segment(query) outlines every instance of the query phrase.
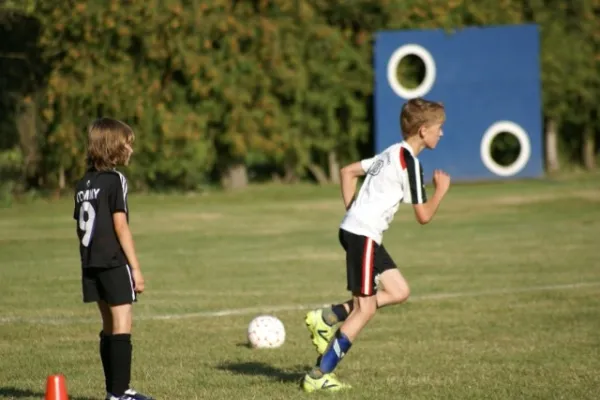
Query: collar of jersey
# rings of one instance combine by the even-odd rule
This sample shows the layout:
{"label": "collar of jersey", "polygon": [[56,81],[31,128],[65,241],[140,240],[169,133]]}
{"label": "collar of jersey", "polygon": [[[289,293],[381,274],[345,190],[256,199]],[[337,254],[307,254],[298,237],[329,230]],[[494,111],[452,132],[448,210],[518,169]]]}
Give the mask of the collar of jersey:
{"label": "collar of jersey", "polygon": [[414,158],[414,152],[412,148],[406,141],[402,141],[401,144],[401,146],[405,147],[410,153]]}

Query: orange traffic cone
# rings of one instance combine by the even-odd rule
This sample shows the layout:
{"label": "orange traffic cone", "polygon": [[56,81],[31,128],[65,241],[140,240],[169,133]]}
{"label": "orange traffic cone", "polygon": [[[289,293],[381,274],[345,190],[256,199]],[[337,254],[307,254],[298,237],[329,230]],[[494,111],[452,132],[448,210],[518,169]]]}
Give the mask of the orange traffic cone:
{"label": "orange traffic cone", "polygon": [[46,391],[45,400],[68,400],[68,396],[66,386],[65,377],[60,374],[56,375],[52,375],[48,376],[46,386]]}

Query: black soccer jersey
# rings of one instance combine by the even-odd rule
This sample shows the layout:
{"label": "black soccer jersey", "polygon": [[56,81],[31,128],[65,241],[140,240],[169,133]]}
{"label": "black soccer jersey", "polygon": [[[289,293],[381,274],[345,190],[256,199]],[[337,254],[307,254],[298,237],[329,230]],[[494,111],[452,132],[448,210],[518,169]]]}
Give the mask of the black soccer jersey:
{"label": "black soccer jersey", "polygon": [[75,205],[73,218],[77,221],[76,228],[79,241],[81,262],[82,268],[94,267],[107,268],[127,265],[127,259],[122,249],[114,228],[113,217],[114,212],[125,212],[129,220],[127,201],[127,181],[124,175],[115,170],[107,171],[88,170],[84,176],[77,184],[74,199]]}

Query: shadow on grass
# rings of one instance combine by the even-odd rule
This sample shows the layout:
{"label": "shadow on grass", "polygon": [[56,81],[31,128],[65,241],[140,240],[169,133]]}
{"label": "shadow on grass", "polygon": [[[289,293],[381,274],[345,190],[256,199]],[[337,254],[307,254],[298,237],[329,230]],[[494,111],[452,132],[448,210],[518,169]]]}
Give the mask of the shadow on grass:
{"label": "shadow on grass", "polygon": [[[45,397],[45,393],[32,391],[25,389],[21,389],[14,387],[0,387],[0,399],[9,399],[32,398],[42,399]],[[69,400],[97,400],[97,399],[86,397],[69,396]]]}
{"label": "shadow on grass", "polygon": [[277,381],[288,383],[299,383],[301,379],[307,371],[307,367],[303,365],[299,365],[289,369],[280,369],[261,362],[241,362],[237,363],[223,363],[215,367],[220,370],[227,371],[242,375],[259,376],[265,376]]}

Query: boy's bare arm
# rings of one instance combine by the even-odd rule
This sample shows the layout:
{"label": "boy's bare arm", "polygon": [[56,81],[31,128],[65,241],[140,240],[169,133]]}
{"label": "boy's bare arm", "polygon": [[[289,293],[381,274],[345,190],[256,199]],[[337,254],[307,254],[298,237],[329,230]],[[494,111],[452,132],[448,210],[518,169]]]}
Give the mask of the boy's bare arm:
{"label": "boy's bare arm", "polygon": [[417,221],[421,224],[426,224],[430,222],[437,211],[442,199],[445,194],[441,193],[437,189],[433,196],[426,203],[413,205],[414,210]]}
{"label": "boy's bare arm", "polygon": [[349,209],[354,197],[358,180],[359,177],[365,175],[361,162],[355,162],[344,167],[340,171],[340,178],[342,195],[344,203],[346,209]]}
{"label": "boy's bare arm", "polygon": [[130,268],[131,266],[136,291],[140,293],[144,291],[144,279],[141,273],[140,266],[136,253],[133,238],[128,223],[126,214],[123,212],[113,213],[113,221],[116,233],[121,246],[127,258]]}
{"label": "boy's bare arm", "polygon": [[416,220],[421,224],[426,224],[431,221],[436,213],[441,202],[449,189],[450,181],[450,176],[441,170],[435,170],[433,180],[435,187],[435,192],[431,199],[425,203],[421,204],[413,204]]}
{"label": "boy's bare arm", "polygon": [[123,212],[117,212],[113,214],[113,221],[116,233],[122,248],[132,269],[139,269],[139,263],[136,254],[133,239],[127,220],[126,214]]}

